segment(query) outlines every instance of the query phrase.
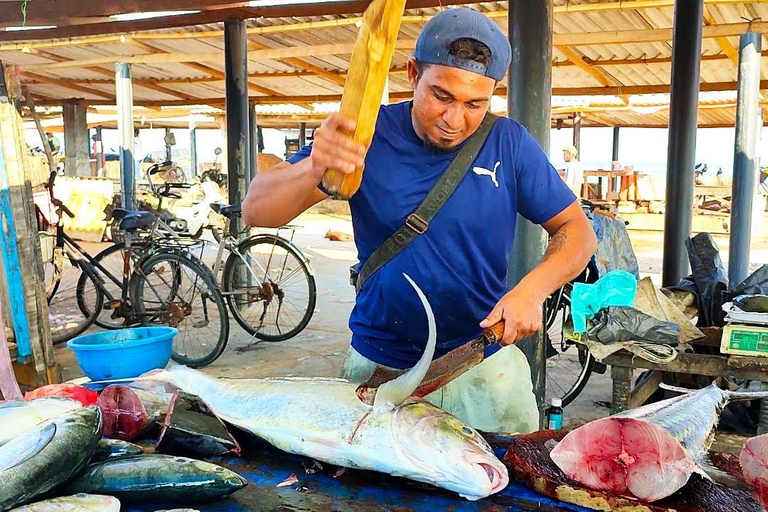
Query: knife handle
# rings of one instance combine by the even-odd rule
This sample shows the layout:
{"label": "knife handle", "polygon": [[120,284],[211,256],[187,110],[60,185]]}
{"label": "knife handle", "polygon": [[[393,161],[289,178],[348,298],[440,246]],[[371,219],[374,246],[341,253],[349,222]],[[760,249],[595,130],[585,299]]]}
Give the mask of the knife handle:
{"label": "knife handle", "polygon": [[487,346],[491,344],[500,342],[503,336],[505,325],[504,319],[500,321],[490,327],[485,329],[482,334],[487,340],[485,344]]}

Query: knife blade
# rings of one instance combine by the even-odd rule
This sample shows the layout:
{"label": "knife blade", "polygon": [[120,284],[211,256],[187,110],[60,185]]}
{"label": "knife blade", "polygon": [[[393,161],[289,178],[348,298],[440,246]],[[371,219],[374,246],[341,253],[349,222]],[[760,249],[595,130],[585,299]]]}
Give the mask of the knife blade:
{"label": "knife blade", "polygon": [[[480,335],[461,346],[432,361],[425,377],[412,396],[423,397],[438,389],[483,361],[485,348],[501,340],[504,332],[504,321],[502,320],[483,331]],[[373,405],[377,390],[381,385],[395,379],[409,370],[396,370],[377,367],[371,377],[357,388],[357,395],[360,400],[369,405]]]}

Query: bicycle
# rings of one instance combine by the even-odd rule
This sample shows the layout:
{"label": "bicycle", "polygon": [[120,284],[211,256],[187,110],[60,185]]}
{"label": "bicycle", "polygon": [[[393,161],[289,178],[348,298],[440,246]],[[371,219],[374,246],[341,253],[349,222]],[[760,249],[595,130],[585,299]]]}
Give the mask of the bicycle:
{"label": "bicycle", "polygon": [[[251,228],[245,228],[241,233],[231,233],[232,219],[241,216],[240,205],[229,206],[216,203],[210,205],[211,211],[225,220],[221,229],[216,226],[208,226],[219,243],[212,270],[233,317],[248,333],[264,341],[283,341],[295,336],[307,326],[313,315],[316,304],[316,284],[313,269],[308,259],[293,243],[296,226],[284,226],[278,229],[276,234],[268,233],[251,234]],[[96,254],[95,259],[104,265],[118,270],[123,262],[119,255],[123,247],[119,243]],[[168,183],[156,188],[151,181],[151,176],[155,171],[151,168],[147,172],[151,189],[162,201],[162,197],[174,197],[174,188],[188,188],[185,184]],[[182,238],[180,234],[159,218],[146,236]],[[95,322],[103,328],[118,328],[110,318],[101,315]],[[280,236],[283,230],[291,230],[288,237]],[[229,253],[224,260],[225,251]]]}
{"label": "bicycle", "polygon": [[[563,407],[569,405],[585,388],[593,372],[604,374],[607,366],[596,360],[585,346],[567,337],[565,333],[571,319],[571,293],[574,283],[594,283],[600,276],[593,258],[585,270],[578,276],[551,295],[545,302],[545,340],[547,348],[546,399],[561,398]],[[609,208],[582,199],[582,207],[588,215],[607,215]]]}
{"label": "bicycle", "polygon": [[110,318],[121,326],[161,324],[175,327],[180,331],[174,341],[172,356],[174,361],[194,367],[204,366],[218,358],[226,347],[229,331],[229,321],[224,300],[209,269],[190,252],[190,246],[179,239],[149,238],[134,246],[131,241],[137,233],[152,228],[158,218],[151,212],[116,210],[125,241],[120,248],[122,263],[119,279],[64,232],[62,215],[75,216],[61,201],[55,198],[53,190],[56,172],[50,174],[47,186],[50,200],[57,213],[56,240],[50,260],[44,262],[50,325],[54,344],[62,343],[79,335],[89,328],[103,311],[110,311]]}

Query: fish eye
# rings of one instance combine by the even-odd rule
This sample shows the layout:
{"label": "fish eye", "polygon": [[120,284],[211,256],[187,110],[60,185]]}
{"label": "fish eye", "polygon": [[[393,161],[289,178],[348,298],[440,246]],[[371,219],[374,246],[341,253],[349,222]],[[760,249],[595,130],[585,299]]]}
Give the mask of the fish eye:
{"label": "fish eye", "polygon": [[468,435],[473,435],[474,433],[474,431],[470,428],[467,426],[462,426],[461,430],[463,434]]}

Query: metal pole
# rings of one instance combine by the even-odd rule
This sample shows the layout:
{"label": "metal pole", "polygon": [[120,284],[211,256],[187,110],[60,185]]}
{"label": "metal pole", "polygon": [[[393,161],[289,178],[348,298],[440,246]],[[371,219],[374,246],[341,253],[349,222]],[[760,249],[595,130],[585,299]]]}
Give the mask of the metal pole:
{"label": "metal pole", "polygon": [[676,0],[674,20],[668,155],[662,285],[667,286],[677,285],[682,277],[687,273],[688,263],[685,248],[685,241],[690,235],[691,230],[694,184],[694,175],[700,66],[702,36],[703,0]]}
{"label": "metal pole", "polygon": [[580,142],[581,121],[581,117],[579,113],[574,113],[573,134],[573,145],[577,150],[579,159],[581,159]]}
{"label": "metal pole", "polygon": [[250,183],[255,177],[258,171],[259,140],[258,119],[256,109],[256,102],[251,102],[249,109],[249,119],[250,137],[249,135],[250,153],[248,183]]}
{"label": "metal pole", "polygon": [[98,149],[96,157],[97,157],[97,171],[100,176],[106,176],[103,139],[103,126],[96,126],[96,134],[98,141],[97,147]]}
{"label": "metal pole", "polygon": [[613,134],[612,157],[612,161],[619,161],[619,128],[621,128],[617,126],[613,128]]}
{"label": "metal pole", "polygon": [[[509,0],[508,32],[512,49],[512,60],[509,73],[508,104],[509,115],[526,127],[546,152],[548,152],[550,132],[551,106],[552,15],[553,11],[551,0]],[[541,261],[547,241],[546,232],[541,228],[518,215],[514,246],[509,265],[509,285],[514,286]],[[542,427],[544,418],[546,383],[545,379],[546,359],[543,331],[520,342],[519,346],[528,359],[531,367],[533,386],[541,414]]]}
{"label": "metal pole", "polygon": [[116,93],[118,116],[118,128],[120,143],[119,154],[120,158],[122,206],[128,209],[134,209],[135,168],[134,170],[134,130],[132,113],[133,107],[132,72],[130,63],[116,63]]}
{"label": "metal pole", "polygon": [[306,122],[301,122],[299,128],[299,150],[305,146],[306,144]]}
{"label": "metal pole", "polygon": [[[225,20],[225,71],[226,101],[227,151],[228,187],[230,204],[240,204],[247,193],[249,166],[249,114],[247,56],[247,37],[245,20]],[[232,222],[232,229],[236,232],[241,232],[243,225],[242,220],[235,218]]]}
{"label": "metal pole", "polygon": [[195,121],[191,119],[189,128],[190,144],[191,166],[191,173],[192,177],[198,176],[198,165],[197,142],[197,128],[195,125]]}
{"label": "metal pole", "polygon": [[[166,142],[165,145],[166,157],[166,161],[172,161],[172,146],[170,145]],[[165,135],[166,139],[165,139],[167,142],[167,138],[171,133],[171,129],[169,128],[165,128]]]}
{"label": "metal pole", "polygon": [[731,210],[729,261],[729,288],[733,289],[748,276],[750,253],[752,210],[758,171],[757,165],[756,148],[759,128],[758,121],[762,34],[750,32],[740,35],[740,45],[737,107],[735,131],[735,144]]}

